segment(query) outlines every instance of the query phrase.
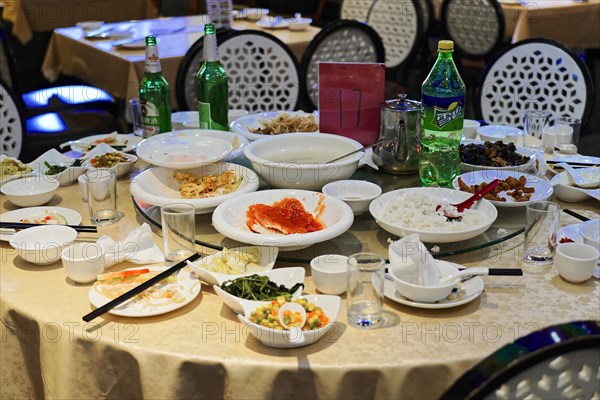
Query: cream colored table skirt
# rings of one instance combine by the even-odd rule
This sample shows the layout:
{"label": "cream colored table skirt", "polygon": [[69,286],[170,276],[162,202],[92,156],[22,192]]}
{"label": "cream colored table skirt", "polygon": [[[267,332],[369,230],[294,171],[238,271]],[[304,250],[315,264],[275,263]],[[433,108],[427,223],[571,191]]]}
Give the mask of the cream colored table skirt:
{"label": "cream colored table skirt", "polygon": [[[90,323],[83,322],[81,317],[92,310],[88,297],[89,285],[77,285],[67,279],[60,262],[47,266],[36,266],[23,261],[6,242],[0,242],[0,316],[2,323],[0,398],[47,398],[51,399],[130,398],[164,399],[177,398],[380,398],[425,399],[436,398],[468,368],[504,345],[537,329],[573,320],[600,319],[600,280],[594,279],[578,285],[563,282],[553,266],[529,266],[521,264],[523,235],[519,235],[510,241],[449,259],[468,266],[523,267],[524,277],[485,277],[485,291],[479,298],[465,305],[445,310],[416,309],[385,300],[385,327],[373,330],[360,330],[348,325],[344,300],[334,329],[314,345],[296,349],[277,349],[266,347],[252,339],[233,313],[206,284],[195,301],[172,313],[148,318],[124,318],[107,314]],[[99,227],[99,233],[121,240],[144,220],[133,209],[127,178],[118,182],[119,207],[127,216],[112,227]],[[77,185],[59,188],[49,205],[73,208],[82,214],[84,224],[88,223],[88,212]],[[598,202],[562,204],[591,217],[598,216]],[[3,195],[0,201],[0,212],[16,209]],[[561,226],[580,222],[561,212]],[[305,293],[316,293],[311,278],[307,276]],[[110,268],[115,271],[131,267],[125,263]],[[161,238],[156,234],[155,241],[161,245]]]}
{"label": "cream colored table skirt", "polygon": [[[42,72],[51,81],[56,80],[61,73],[78,78],[87,83],[105,90],[117,98],[129,100],[138,96],[139,84],[143,78],[145,53],[143,48],[135,49],[112,48],[110,41],[91,41],[83,39],[83,32],[77,27],[56,29],[50,42],[42,67]],[[184,55],[195,42],[203,36],[202,27],[208,20],[208,16],[191,16],[189,17],[176,17],[179,22],[183,21],[186,28],[182,31],[160,36],[158,41],[159,55],[161,59],[162,73],[170,84],[171,94],[171,107],[176,108],[175,84],[178,69]],[[238,30],[253,29],[268,31],[288,45],[299,62],[307,46],[320,29],[312,26],[304,31],[291,31],[287,29],[267,30],[257,27],[253,21],[235,21],[233,28]],[[141,21],[133,27],[135,37],[142,37],[150,31],[152,24],[159,23],[164,26],[166,19]]]}
{"label": "cream colored table skirt", "polygon": [[158,17],[158,11],[151,0],[51,0],[3,0],[5,7],[3,18],[13,23],[12,33],[21,43],[26,44],[31,40],[33,32],[48,32],[60,27],[72,26],[81,21],[99,20],[109,22],[124,21]]}

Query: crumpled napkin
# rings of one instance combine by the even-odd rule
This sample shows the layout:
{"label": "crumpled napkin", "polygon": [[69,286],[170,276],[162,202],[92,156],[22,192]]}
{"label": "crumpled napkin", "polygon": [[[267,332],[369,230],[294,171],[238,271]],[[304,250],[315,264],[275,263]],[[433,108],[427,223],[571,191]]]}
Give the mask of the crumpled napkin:
{"label": "crumpled napkin", "polygon": [[390,244],[388,250],[388,254],[391,266],[396,276],[409,283],[424,286],[435,286],[440,284],[439,269],[436,261],[420,239],[418,234],[412,234]]}
{"label": "crumpled napkin", "polygon": [[164,256],[162,251],[156,246],[152,237],[152,232],[150,226],[144,222],[141,226],[130,232],[122,242],[117,242],[108,236],[104,235],[98,239],[97,243],[105,249],[105,269],[122,262],[126,260],[136,264],[142,264],[164,262]]}

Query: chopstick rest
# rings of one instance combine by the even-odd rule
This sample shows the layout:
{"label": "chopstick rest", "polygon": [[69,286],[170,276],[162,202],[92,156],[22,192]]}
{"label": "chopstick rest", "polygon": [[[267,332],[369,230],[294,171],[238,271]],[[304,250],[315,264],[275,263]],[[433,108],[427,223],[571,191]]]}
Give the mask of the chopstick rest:
{"label": "chopstick rest", "polygon": [[175,273],[186,266],[188,261],[192,262],[202,257],[200,253],[195,253],[195,254],[183,260],[152,278],[146,281],[120,296],[119,296],[106,304],[87,314],[83,318],[84,322],[89,322],[94,319],[144,291],[162,280]]}

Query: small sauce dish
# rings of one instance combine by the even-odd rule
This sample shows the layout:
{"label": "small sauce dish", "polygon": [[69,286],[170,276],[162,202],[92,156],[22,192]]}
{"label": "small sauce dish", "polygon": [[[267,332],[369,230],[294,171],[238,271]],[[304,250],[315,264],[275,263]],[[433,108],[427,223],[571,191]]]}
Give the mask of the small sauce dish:
{"label": "small sauce dish", "polygon": [[368,210],[370,204],[373,200],[381,195],[382,191],[381,187],[376,184],[367,181],[353,180],[342,180],[329,183],[322,187],[322,193],[338,198],[350,206],[354,214],[357,215],[361,214]]}

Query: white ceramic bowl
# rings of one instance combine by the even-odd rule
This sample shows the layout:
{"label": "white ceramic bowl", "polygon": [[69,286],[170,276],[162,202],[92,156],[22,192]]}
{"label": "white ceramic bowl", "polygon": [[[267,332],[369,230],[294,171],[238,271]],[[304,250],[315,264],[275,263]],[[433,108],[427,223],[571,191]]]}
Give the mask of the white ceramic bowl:
{"label": "white ceramic bowl", "polygon": [[293,31],[301,31],[305,30],[309,27],[312,22],[312,18],[290,18],[285,20],[288,22],[288,29],[292,30]]}
{"label": "white ceramic bowl", "polygon": [[230,193],[203,198],[182,198],[179,191],[180,184],[175,180],[174,175],[175,170],[161,167],[150,168],[137,176],[131,181],[130,190],[135,198],[156,206],[162,206],[173,202],[191,204],[195,209],[197,214],[204,214],[212,212],[217,206],[228,199],[237,197],[241,194],[256,191],[259,185],[258,176],[251,170],[238,164],[226,163],[215,163],[192,169],[187,169],[182,172],[194,174],[199,177],[206,175],[217,175],[232,169],[242,181],[236,190]]}
{"label": "white ceramic bowl", "polygon": [[[54,149],[51,149],[46,152],[27,165],[29,166],[38,174],[53,178],[57,180],[62,187],[73,183],[82,175],[86,168],[82,165],[73,167],[70,166],[77,160],[66,156]],[[45,174],[48,168],[45,163],[46,162],[51,165],[55,165],[69,167],[58,174]]]}
{"label": "white ceramic bowl", "polygon": [[[225,236],[243,243],[249,243],[254,245],[279,247],[280,251],[299,249],[337,237],[347,231],[353,223],[354,217],[352,211],[348,205],[333,197],[315,192],[300,190],[282,190],[269,190],[244,194],[226,201],[217,207],[213,213],[212,220],[215,229]],[[257,204],[263,204],[270,205],[285,198],[297,198],[303,205],[305,210],[317,218],[324,224],[324,228],[314,232],[294,234],[254,233],[247,226],[247,211],[250,205]]]}
{"label": "white ceramic bowl", "polygon": [[[198,112],[196,111],[189,111],[188,113],[193,113],[194,116],[189,118],[185,121],[182,122],[182,127],[177,129],[198,129],[200,128]],[[229,124],[230,124],[237,119],[244,116],[248,114],[248,110],[230,109],[228,111],[228,120]],[[224,131],[218,131],[221,132],[226,132]],[[175,130],[175,127],[172,128]]]}
{"label": "white ceramic bowl", "polygon": [[326,294],[338,295],[346,292],[347,286],[347,261],[348,257],[342,255],[328,254],[313,258],[310,263],[312,279],[316,287],[321,293]]}
{"label": "white ceramic bowl", "polygon": [[[457,279],[445,285],[433,286],[424,286],[411,283],[403,280],[402,273],[402,269],[391,263],[389,267],[390,274],[393,279],[398,292],[405,297],[411,300],[424,303],[432,303],[446,298],[450,293],[457,282]],[[448,262],[439,260],[437,263],[439,270],[439,276],[441,279],[459,272],[458,265]]]}
{"label": "white ceramic bowl", "polygon": [[216,130],[193,129],[185,128],[185,130],[179,131],[176,133],[188,137],[190,141],[195,138],[201,140],[204,138],[212,138],[227,141],[231,143],[232,149],[228,155],[221,160],[224,161],[230,161],[238,158],[243,155],[243,152],[245,148],[249,143],[248,139],[241,135],[233,132]]}
{"label": "white ceramic bowl", "polygon": [[576,243],[562,243],[557,246],[554,263],[560,276],[568,282],[577,283],[581,283],[591,278],[598,261],[600,252],[597,247],[588,244]]}
{"label": "white ceramic bowl", "polygon": [[[244,315],[238,315],[238,319],[248,327],[248,332],[265,345],[278,348],[291,348],[304,346],[312,344],[325,337],[327,332],[337,319],[341,301],[340,297],[328,295],[307,295],[301,297],[321,308],[329,320],[328,324],[321,328],[313,330],[304,331],[302,336],[295,330],[277,330],[261,326],[250,321],[251,313],[258,307],[244,307]],[[264,302],[261,304],[266,304],[269,302]]]}
{"label": "white ceramic bowl", "polygon": [[[401,189],[385,193],[372,202],[369,208],[370,212],[375,219],[377,224],[384,229],[389,232],[402,237],[415,233],[419,234],[420,240],[429,243],[447,243],[461,241],[470,239],[479,235],[486,231],[496,219],[498,214],[497,209],[488,200],[482,199],[479,204],[477,211],[481,216],[482,223],[480,225],[453,231],[444,231],[439,229],[431,230],[425,230],[407,227],[397,222],[391,222],[384,212],[389,204],[397,199],[399,195],[414,191],[420,192],[426,195],[440,200],[440,205],[443,200],[447,200],[451,204],[459,203],[469,198],[472,194],[451,189],[431,188],[411,188],[409,189]],[[455,222],[447,222],[450,224],[458,224]]]}
{"label": "white ceramic bowl", "polygon": [[[461,163],[461,170],[465,172],[483,170],[503,170],[516,171],[526,173],[536,173],[536,164],[537,160],[536,155],[533,151],[522,147],[516,146],[516,153],[520,155],[525,157],[529,157],[529,160],[525,163],[520,165],[503,167],[487,166],[481,165],[471,164],[464,162]],[[481,145],[485,142],[479,141],[473,141],[469,140],[462,143],[461,145],[477,144]]]}
{"label": "white ceramic bowl", "polygon": [[600,219],[595,219],[593,220],[589,220],[584,222],[579,225],[579,231],[583,238],[584,243],[592,246],[600,250]]}
{"label": "white ceramic bowl", "polygon": [[600,190],[585,189],[574,186],[574,183],[570,175],[566,170],[557,174],[552,178],[550,182],[553,187],[555,195],[561,200],[567,202],[582,202],[587,200],[592,196],[595,192],[597,198],[600,194]]}
{"label": "white ceramic bowl", "polygon": [[186,129],[185,123],[196,123],[196,127],[199,127],[199,115],[198,111],[182,111],[178,112],[172,113],[171,117],[172,129],[173,131]]}
{"label": "white ceramic bowl", "polygon": [[241,17],[249,20],[256,21],[260,20],[263,17],[269,14],[269,9],[263,8],[246,8],[241,10]]}
{"label": "white ceramic bowl", "polygon": [[[257,273],[257,275],[268,276],[270,280],[278,285],[282,285],[288,289],[299,283],[304,283],[305,271],[303,267],[290,267],[288,268],[280,268],[267,271],[261,273]],[[230,294],[221,288],[220,285],[213,285],[213,288],[217,294],[223,301],[228,306],[235,312],[239,314],[244,313],[244,307],[255,309],[265,302],[245,299]],[[303,288],[300,288],[292,294],[292,298],[296,298],[302,295]]]}
{"label": "white ceramic bowl", "polygon": [[[263,112],[250,114],[239,117],[234,121],[230,123],[230,128],[232,132],[235,132],[240,134],[252,141],[262,139],[268,137],[286,135],[290,133],[281,133],[276,135],[272,135],[250,132],[251,129],[256,129],[262,126],[263,122],[266,121],[272,120],[278,117],[282,114],[287,114],[291,117],[299,115],[307,117],[311,115],[302,111],[272,111],[270,112]],[[317,124],[318,124],[318,113],[316,112],[312,114]]]}
{"label": "white ceramic bowl", "polygon": [[61,257],[65,271],[68,277],[75,282],[80,283],[90,283],[96,281],[98,275],[104,271],[105,267],[105,251],[103,247],[96,243],[79,243],[66,247],[61,253]]}
{"label": "white ceramic bowl", "polygon": [[60,184],[55,178],[40,175],[36,175],[13,180],[6,183],[0,187],[0,191],[14,204],[20,207],[28,207],[39,206],[47,203],[51,200]]}
{"label": "white ceramic bowl", "polygon": [[10,237],[9,244],[18,251],[19,255],[28,262],[40,265],[52,264],[60,259],[62,250],[77,237],[77,232],[73,228],[62,225],[44,225],[25,229],[15,233]]}
{"label": "white ceramic bowl", "polygon": [[137,152],[138,156],[145,161],[151,164],[167,168],[180,169],[190,169],[217,162],[223,159],[232,151],[233,147],[232,143],[223,137],[218,137],[201,135],[194,131],[182,130],[180,131],[175,131],[153,136],[144,140],[138,145]]}
{"label": "white ceramic bowl", "polygon": [[523,136],[524,132],[517,128],[503,125],[485,125],[475,129],[481,140],[486,141],[495,142],[501,140],[505,142],[509,139],[510,141],[514,141]]}
{"label": "white ceramic bowl", "polygon": [[[243,274],[229,274],[214,272],[206,267],[211,264],[213,260],[218,259],[222,257],[222,252],[220,251],[211,255],[194,262],[188,262],[188,264],[199,278],[211,285],[221,285],[224,281],[234,279],[242,276],[254,274],[258,272],[251,272]],[[252,246],[253,251],[256,247],[260,253],[258,264],[262,267],[262,273],[273,269],[278,253],[278,248],[274,247],[260,247]],[[227,250],[240,253],[246,253],[251,248],[247,246],[230,249]]]}
{"label": "white ceramic bowl", "polygon": [[468,119],[464,119],[462,137],[468,139],[475,139],[477,135],[477,130],[481,125],[479,121]]}
{"label": "white ceramic bowl", "polygon": [[91,160],[96,157],[101,156],[108,153],[118,153],[124,156],[127,161],[120,162],[112,167],[108,168],[114,171],[117,178],[119,178],[123,176],[129,172],[138,159],[137,156],[119,151],[106,144],[102,143],[94,148],[85,155],[85,159],[84,166],[89,170],[100,169],[102,168],[97,168],[92,165]]}
{"label": "white ceramic bowl", "polygon": [[77,26],[85,31],[91,31],[99,29],[104,25],[104,21],[82,21],[84,22],[79,22],[78,21]]}
{"label": "white ceramic bowl", "polygon": [[322,189],[322,192],[337,198],[343,201],[350,206],[354,214],[357,215],[361,214],[368,210],[371,201],[381,195],[382,191],[381,187],[377,184],[366,181],[356,180],[341,180],[326,184]]}
{"label": "white ceramic bowl", "polygon": [[250,161],[255,172],[272,187],[296,189],[319,190],[327,183],[339,180],[348,179],[356,170],[360,161],[363,156],[363,152],[358,152],[332,164],[327,162],[363,147],[360,143],[352,139],[337,135],[318,133],[290,133],[290,134],[274,136],[255,141],[249,144],[243,152]]}

